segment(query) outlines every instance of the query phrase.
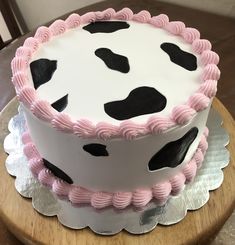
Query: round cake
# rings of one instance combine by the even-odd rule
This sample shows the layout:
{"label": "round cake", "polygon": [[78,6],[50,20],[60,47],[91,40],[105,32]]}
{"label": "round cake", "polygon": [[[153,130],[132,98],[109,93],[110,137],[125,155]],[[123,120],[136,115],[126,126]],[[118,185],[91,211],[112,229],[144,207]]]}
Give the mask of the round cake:
{"label": "round cake", "polygon": [[13,80],[18,98],[21,103],[26,118],[28,131],[23,135],[24,151],[29,161],[29,167],[42,184],[48,185],[55,194],[64,196],[74,204],[87,204],[97,208],[112,206],[119,209],[123,209],[130,205],[137,207],[144,207],[152,200],[160,205],[164,204],[171,195],[177,195],[187,183],[192,181],[201,165],[208,146],[207,141],[208,131],[206,124],[212,100],[216,93],[220,72],[218,68],[219,56],[211,50],[211,43],[205,39],[200,39],[200,32],[194,28],[186,27],[182,21],[172,21],[164,14],[151,17],[150,13],[144,10],[135,14],[127,7],[117,12],[110,8],[101,12],[90,12],[83,15],[72,14],[65,20],[57,20],[48,27],[43,26],[38,28],[34,36],[26,39],[22,47],[17,48],[15,57],[12,61]]}

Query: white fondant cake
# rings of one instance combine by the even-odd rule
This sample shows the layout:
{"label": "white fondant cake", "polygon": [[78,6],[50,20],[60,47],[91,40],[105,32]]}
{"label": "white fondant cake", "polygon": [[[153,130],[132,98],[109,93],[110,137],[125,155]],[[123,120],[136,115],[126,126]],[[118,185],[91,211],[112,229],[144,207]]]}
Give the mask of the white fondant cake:
{"label": "white fondant cake", "polygon": [[31,170],[41,182],[50,186],[55,193],[67,196],[72,203],[91,205],[96,208],[102,208],[111,205],[121,210],[131,204],[137,207],[145,206],[152,199],[164,204],[170,195],[175,195],[183,188],[184,184],[193,180],[197,169],[201,165],[207,146],[206,138],[208,134],[205,126],[212,99],[215,95],[220,72],[217,66],[219,59],[218,55],[212,51],[210,41],[200,38],[200,34],[196,29],[185,27],[184,23],[179,21],[169,22],[167,15],[152,16],[146,10],[134,15],[129,8],[116,12],[112,8],[101,12],[91,12],[81,16],[72,13],[65,21],[57,20],[49,27],[40,27],[36,32],[35,36],[27,39],[22,47],[18,48],[16,55],[12,62],[13,80],[18,97],[23,107],[29,131],[22,137]]}

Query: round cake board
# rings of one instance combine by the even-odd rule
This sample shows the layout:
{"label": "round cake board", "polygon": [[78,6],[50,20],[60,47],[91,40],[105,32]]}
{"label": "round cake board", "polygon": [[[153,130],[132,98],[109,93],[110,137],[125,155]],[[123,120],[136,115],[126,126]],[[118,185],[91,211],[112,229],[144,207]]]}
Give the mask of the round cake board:
{"label": "round cake board", "polygon": [[[0,120],[1,124],[0,131],[0,138],[1,142],[0,147],[0,218],[14,235],[25,244],[60,245],[73,245],[94,244],[98,245],[109,244],[129,244],[127,245],[136,244],[156,244],[160,245],[171,244],[178,245],[205,244],[214,237],[233,211],[235,204],[235,187],[234,183],[235,175],[235,127],[233,118],[218,99],[214,99],[213,105],[214,109],[218,111],[224,121],[223,125],[229,134],[230,138],[230,142],[227,148],[230,152],[230,163],[224,170],[224,180],[221,187],[214,191],[210,192],[210,199],[203,207],[198,210],[188,212],[185,218],[175,225],[165,226],[159,225],[151,232],[141,235],[132,235],[125,231],[112,236],[103,236],[95,234],[88,228],[80,230],[73,230],[65,227],[60,224],[56,217],[46,217],[38,213],[32,206],[31,199],[21,197],[15,189],[14,182],[15,178],[10,176],[7,172],[5,166],[5,162],[7,155],[3,149],[3,141],[8,132],[7,126],[10,118],[16,114],[18,105],[15,98],[4,108],[0,115]],[[8,245],[13,245],[14,243],[8,240]],[[0,244],[6,244],[3,240]]]}

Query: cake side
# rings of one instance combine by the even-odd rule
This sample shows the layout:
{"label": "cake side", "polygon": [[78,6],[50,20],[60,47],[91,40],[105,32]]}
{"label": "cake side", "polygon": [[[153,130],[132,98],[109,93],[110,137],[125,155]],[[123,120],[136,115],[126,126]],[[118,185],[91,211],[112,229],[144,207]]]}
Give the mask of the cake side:
{"label": "cake side", "polygon": [[[110,140],[90,139],[84,139],[73,135],[58,131],[52,127],[47,123],[43,122],[33,115],[28,109],[24,108],[24,112],[31,137],[41,157],[48,161],[62,171],[72,179],[74,184],[97,191],[129,191],[140,187],[145,188],[166,180],[180,172],[193,156],[197,148],[204,131],[208,115],[209,108],[197,114],[188,124],[183,127],[178,127],[163,134],[148,135],[134,140],[114,139]],[[174,147],[168,144],[174,142]],[[191,133],[192,129],[196,130]]]}
{"label": "cake side", "polygon": [[160,206],[165,204],[171,195],[178,195],[180,191],[184,188],[184,185],[193,181],[197,171],[201,167],[208,145],[207,141],[208,133],[208,129],[205,128],[197,149],[190,161],[185,164],[181,171],[167,179],[150,187],[144,188],[138,188],[131,191],[121,191],[109,192],[100,190],[96,191],[66,182],[64,178],[71,180],[66,174],[60,172],[54,173],[45,165],[45,160],[40,155],[31,139],[29,132],[25,132],[22,137],[22,139],[24,146],[24,152],[29,161],[29,167],[34,175],[36,176],[41,183],[49,187],[57,195],[63,198],[67,198],[72,204],[82,205],[87,204],[92,206],[97,209],[101,209],[110,206],[112,206],[118,209],[124,209],[130,205],[132,205],[137,208],[141,208],[147,205],[152,199]]}

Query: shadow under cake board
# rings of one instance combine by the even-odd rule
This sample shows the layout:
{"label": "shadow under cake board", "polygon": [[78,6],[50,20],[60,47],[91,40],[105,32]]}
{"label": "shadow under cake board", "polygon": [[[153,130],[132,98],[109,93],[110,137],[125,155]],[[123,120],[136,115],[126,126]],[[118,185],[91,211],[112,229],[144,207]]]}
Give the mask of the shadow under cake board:
{"label": "shadow under cake board", "polygon": [[[235,203],[235,196],[231,194],[235,192],[235,185],[232,185],[235,175],[235,152],[235,134],[233,118],[219,101],[215,99],[212,106],[219,112],[224,121],[224,126],[230,136],[230,143],[227,148],[230,152],[231,156],[230,164],[223,170],[224,174],[224,182],[220,188],[210,193],[210,199],[207,204],[197,211],[189,212],[183,221],[175,225],[167,226],[159,226],[151,232],[140,236],[132,235],[124,231],[114,236],[106,237],[96,235],[88,229],[78,230],[72,230],[64,227],[58,222],[56,217],[45,217],[37,213],[33,208],[30,199],[22,198],[15,189],[14,184],[15,179],[9,176],[5,168],[5,160],[7,156],[4,151],[1,143],[0,154],[0,217],[9,229],[15,235],[26,244],[53,244],[51,245],[87,244],[143,244],[147,243],[152,244],[172,244],[176,245],[181,244],[203,244],[215,236],[226,220],[232,213]],[[18,104],[14,98],[5,108],[0,115],[1,128],[0,129],[0,139],[2,144],[5,137],[8,133],[7,125],[10,118],[17,113]]]}

